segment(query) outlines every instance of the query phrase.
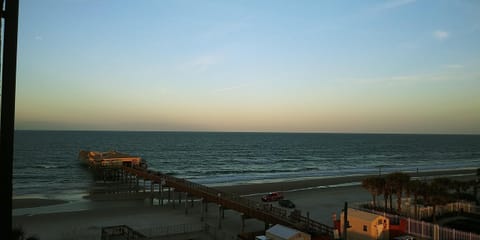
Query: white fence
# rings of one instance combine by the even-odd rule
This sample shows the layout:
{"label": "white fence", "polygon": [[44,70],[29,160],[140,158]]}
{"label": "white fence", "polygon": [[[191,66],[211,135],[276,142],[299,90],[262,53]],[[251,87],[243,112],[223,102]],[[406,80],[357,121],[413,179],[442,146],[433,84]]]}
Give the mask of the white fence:
{"label": "white fence", "polygon": [[[474,202],[459,201],[457,202],[451,203],[443,205],[437,205],[435,211],[435,215],[442,215],[448,213],[455,212],[462,212],[475,214],[480,215],[480,207],[476,206]],[[413,199],[409,198],[402,198],[402,208],[401,215],[413,218],[416,216],[417,219],[427,218],[433,216],[433,206],[424,206],[420,204],[417,205],[417,214],[415,214],[415,206],[413,203]],[[363,205],[367,205],[372,206],[372,201],[368,202],[363,202],[353,203],[353,206],[360,207]],[[377,207],[384,208],[384,201],[377,201]],[[393,209],[395,210],[397,209],[396,198],[393,202]]]}
{"label": "white fence", "polygon": [[[369,209],[363,208],[361,204],[354,204],[356,209],[388,217],[394,223],[398,223],[400,219],[407,220],[406,234],[411,234],[423,239],[442,240],[480,240],[480,235],[474,233],[461,231],[445,227],[441,227],[438,225],[410,218],[377,211]],[[455,205],[455,202],[453,205],[447,206],[443,208],[449,211],[457,207],[467,206],[460,204]],[[468,210],[478,210],[478,206],[477,208],[471,208]],[[467,211],[473,213],[475,212]]]}
{"label": "white fence", "polygon": [[438,225],[427,222],[407,218],[407,233],[426,239],[441,240],[480,240],[480,235],[474,233],[461,231],[445,227],[441,227]]}
{"label": "white fence", "polygon": [[[455,203],[451,203],[444,205],[437,205],[436,207],[435,214],[437,215],[441,215],[454,212],[455,213],[462,212],[475,214],[480,215],[480,207],[476,206],[474,203],[470,202],[453,202]],[[418,214],[419,218],[423,218],[432,216],[433,214],[433,207],[431,206],[426,207],[422,206],[421,206],[419,207],[418,208]],[[409,211],[411,213],[406,216],[415,216],[413,211]]]}

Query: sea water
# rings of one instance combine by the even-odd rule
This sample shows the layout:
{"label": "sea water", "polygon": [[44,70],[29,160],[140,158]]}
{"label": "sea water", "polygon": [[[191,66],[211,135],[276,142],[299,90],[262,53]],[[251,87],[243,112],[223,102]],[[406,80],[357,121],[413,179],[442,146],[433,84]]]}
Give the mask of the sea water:
{"label": "sea water", "polygon": [[97,131],[15,131],[13,182],[14,197],[31,196],[44,196],[69,200],[76,198],[86,193],[93,180],[90,172],[78,162],[77,155],[80,150],[103,151],[114,150],[143,157],[148,163],[149,168],[196,182],[213,186],[217,185],[265,182],[311,178],[372,174],[376,173],[380,170],[384,173],[396,171],[427,171],[449,169],[480,168],[480,135],[474,135],[341,134],[317,133],[234,133],[212,132],[119,132]]}

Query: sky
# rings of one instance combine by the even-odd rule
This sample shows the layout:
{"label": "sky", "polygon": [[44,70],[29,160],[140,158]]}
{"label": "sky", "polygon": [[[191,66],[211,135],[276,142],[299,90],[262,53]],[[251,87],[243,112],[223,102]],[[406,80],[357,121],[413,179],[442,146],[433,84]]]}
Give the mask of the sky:
{"label": "sky", "polygon": [[20,6],[16,111],[15,129],[45,130],[198,131],[398,133],[480,134],[480,5],[480,1],[475,0],[309,1],[253,1],[186,1],[54,0],[22,0]]}

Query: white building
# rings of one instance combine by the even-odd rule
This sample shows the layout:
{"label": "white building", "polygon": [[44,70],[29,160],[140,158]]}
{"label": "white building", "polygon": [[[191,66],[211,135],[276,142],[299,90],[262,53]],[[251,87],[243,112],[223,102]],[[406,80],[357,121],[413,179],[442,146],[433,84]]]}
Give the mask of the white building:
{"label": "white building", "polygon": [[265,236],[258,236],[257,239],[280,240],[310,240],[311,236],[308,234],[295,229],[290,228],[279,224],[277,224],[266,231]]}

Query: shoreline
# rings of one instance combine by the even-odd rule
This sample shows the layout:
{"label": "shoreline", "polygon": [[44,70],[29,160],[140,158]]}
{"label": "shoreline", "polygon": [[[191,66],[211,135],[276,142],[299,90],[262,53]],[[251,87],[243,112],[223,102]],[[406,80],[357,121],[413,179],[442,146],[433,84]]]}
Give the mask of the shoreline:
{"label": "shoreline", "polygon": [[[182,226],[201,223],[200,217],[202,205],[200,201],[194,201],[187,214],[183,204],[165,204],[162,208],[157,201],[153,204],[147,199],[122,199],[121,194],[106,194],[104,200],[94,200],[82,199],[77,202],[73,201],[66,203],[33,208],[19,208],[14,210],[12,214],[12,222],[14,226],[21,226],[28,234],[37,236],[41,239],[100,239],[101,228],[105,226],[126,225],[138,230],[144,229],[147,234],[153,229],[160,229],[167,226]],[[298,181],[288,181],[273,183],[254,184],[217,187],[221,191],[234,192],[250,199],[260,202],[260,193],[268,191],[283,190],[285,198],[291,200],[296,206],[296,210],[308,215],[313,219],[329,226],[333,226],[332,219],[338,219],[345,202],[356,203],[371,201],[371,194],[358,183],[366,176],[344,176],[344,177],[313,179]],[[222,231],[234,236],[241,231],[241,214],[235,211],[225,211],[225,217],[222,221]],[[434,177],[447,177],[467,180],[474,177],[475,170],[444,171],[426,172],[412,177],[424,177],[428,180]],[[206,212],[204,221],[214,227],[218,225],[218,214],[217,205],[210,204],[211,211]],[[266,224],[256,219],[249,219],[245,224],[245,231],[252,232],[264,230]],[[280,207],[278,202],[270,202],[275,206]],[[38,198],[29,200],[42,202]],[[15,201],[19,199],[11,199]]]}
{"label": "shoreline", "polygon": [[[308,190],[318,188],[330,188],[361,185],[361,182],[364,178],[372,176],[379,176],[375,174],[376,175],[358,175],[330,177],[295,180],[287,180],[275,182],[245,184],[218,186],[211,186],[222,191],[236,193],[242,195],[250,195],[261,194],[274,191],[290,192]],[[414,179],[423,178],[426,180],[439,177],[458,178],[466,179],[464,177],[474,176],[476,173],[476,169],[471,169],[437,170],[418,172],[406,172]]]}
{"label": "shoreline", "polygon": [[[352,186],[360,186],[362,180],[366,177],[378,175],[356,175],[352,176],[346,176],[326,177],[307,179],[287,179],[279,181],[259,183],[236,184],[228,185],[211,185],[209,186],[224,192],[228,192],[238,194],[246,197],[264,194],[268,192],[278,191],[283,192],[294,192],[330,188],[338,188]],[[36,208],[48,206],[66,204],[72,201],[64,199],[33,197],[30,198],[19,195],[12,198],[12,209]],[[422,178],[426,180],[438,177],[461,178],[461,179],[472,178],[476,173],[476,168],[470,169],[437,170],[418,172],[407,172],[413,179],[418,178]],[[139,194],[117,194],[95,193],[84,196],[78,200],[101,201],[136,200],[144,199],[145,195]]]}

